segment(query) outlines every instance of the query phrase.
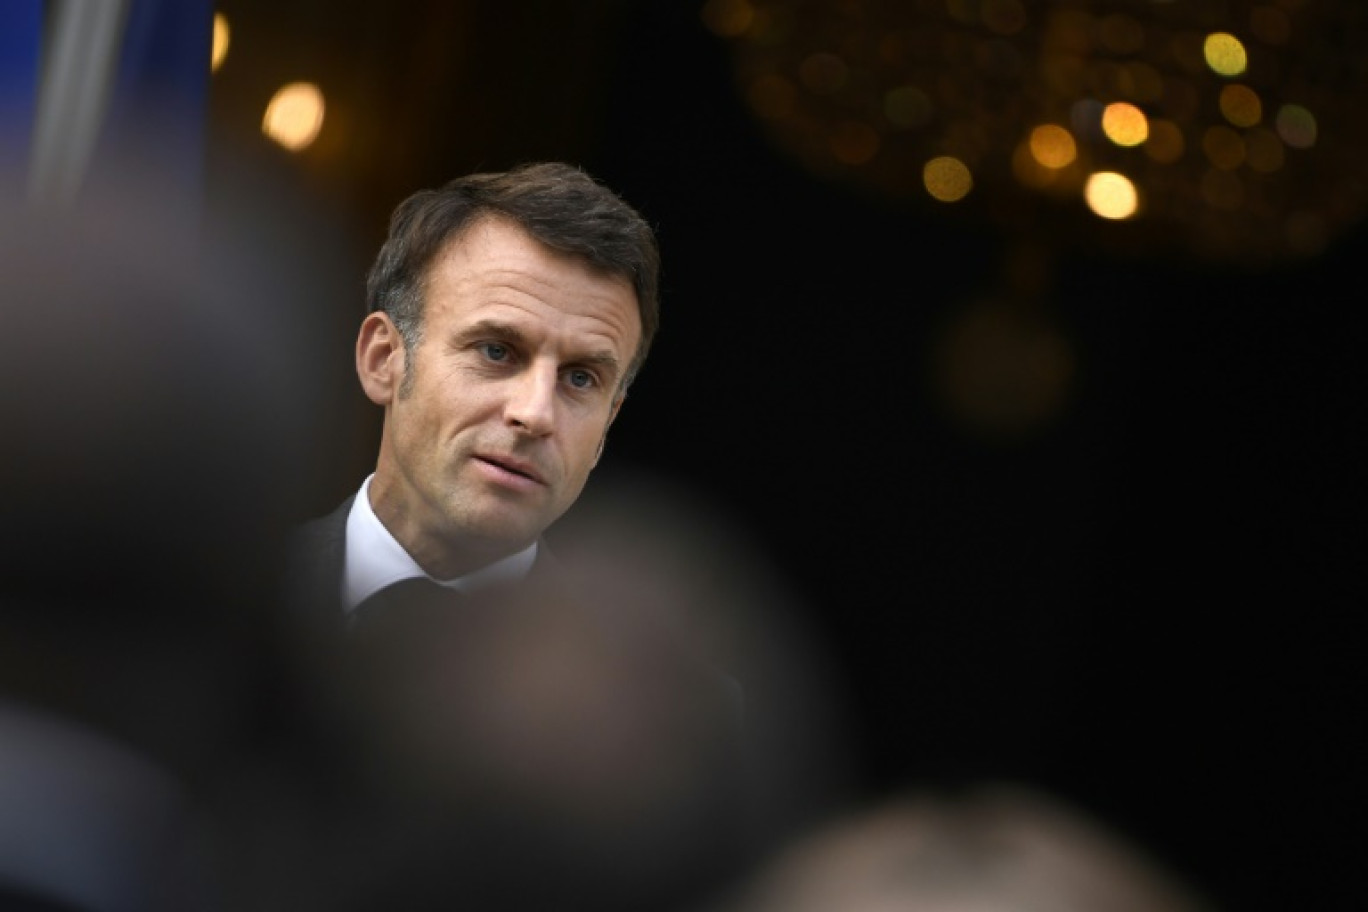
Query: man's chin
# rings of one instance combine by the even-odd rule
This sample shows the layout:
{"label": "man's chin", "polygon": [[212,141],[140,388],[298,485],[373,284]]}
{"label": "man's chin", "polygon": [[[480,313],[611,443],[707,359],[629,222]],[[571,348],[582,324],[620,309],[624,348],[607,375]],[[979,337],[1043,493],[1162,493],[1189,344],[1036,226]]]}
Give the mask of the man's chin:
{"label": "man's chin", "polygon": [[453,530],[453,541],[461,541],[467,549],[480,552],[495,558],[517,553],[529,547],[536,541],[544,527],[527,517],[511,517],[504,515],[491,515],[475,518]]}

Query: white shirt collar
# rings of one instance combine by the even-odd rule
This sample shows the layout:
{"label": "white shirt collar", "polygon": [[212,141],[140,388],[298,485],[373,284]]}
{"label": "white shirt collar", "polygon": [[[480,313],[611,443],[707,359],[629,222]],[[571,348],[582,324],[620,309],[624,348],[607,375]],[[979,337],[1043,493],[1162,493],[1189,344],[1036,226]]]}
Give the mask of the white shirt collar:
{"label": "white shirt collar", "polygon": [[[344,608],[349,612],[363,600],[382,588],[406,578],[428,576],[376,516],[369,500],[369,489],[374,473],[364,480],[354,500],[346,522],[343,591]],[[537,555],[537,546],[536,541],[526,549],[456,579],[433,581],[454,589],[468,591],[498,582],[522,578],[531,570]]]}

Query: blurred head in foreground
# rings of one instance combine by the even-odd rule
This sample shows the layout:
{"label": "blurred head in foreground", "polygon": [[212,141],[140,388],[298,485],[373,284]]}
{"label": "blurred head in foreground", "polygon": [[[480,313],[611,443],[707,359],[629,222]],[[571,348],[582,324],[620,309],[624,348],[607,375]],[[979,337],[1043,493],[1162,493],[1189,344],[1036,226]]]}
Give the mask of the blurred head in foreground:
{"label": "blurred head in foreground", "polygon": [[736,523],[696,494],[657,475],[614,469],[599,477],[553,541],[558,573],[463,593],[457,605],[439,589],[361,616],[339,658],[338,716],[352,720],[343,754],[362,759],[365,782],[394,813],[366,828],[381,850],[360,849],[348,875],[365,872],[348,908],[442,908],[462,902],[509,908],[538,908],[551,897],[575,896],[583,908],[667,911],[731,883],[778,840],[832,808],[846,783],[837,697],[829,669],[802,627],[800,601]]}
{"label": "blurred head in foreground", "polygon": [[1207,912],[1199,898],[1119,834],[1045,794],[1015,786],[985,786],[964,794],[910,793],[871,810],[841,818],[790,847],[760,870],[731,901],[716,907],[713,912],[1033,912]]}

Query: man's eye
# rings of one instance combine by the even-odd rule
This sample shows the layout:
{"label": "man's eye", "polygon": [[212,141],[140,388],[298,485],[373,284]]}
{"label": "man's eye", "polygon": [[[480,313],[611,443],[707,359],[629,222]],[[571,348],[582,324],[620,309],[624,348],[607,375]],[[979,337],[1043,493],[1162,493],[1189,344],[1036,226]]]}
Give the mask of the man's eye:
{"label": "man's eye", "polygon": [[502,344],[494,342],[484,342],[477,345],[478,350],[487,358],[492,361],[504,361],[508,359],[510,355],[508,347]]}
{"label": "man's eye", "polygon": [[592,389],[596,384],[596,378],[592,373],[582,370],[570,370],[567,375],[568,383],[577,389]]}

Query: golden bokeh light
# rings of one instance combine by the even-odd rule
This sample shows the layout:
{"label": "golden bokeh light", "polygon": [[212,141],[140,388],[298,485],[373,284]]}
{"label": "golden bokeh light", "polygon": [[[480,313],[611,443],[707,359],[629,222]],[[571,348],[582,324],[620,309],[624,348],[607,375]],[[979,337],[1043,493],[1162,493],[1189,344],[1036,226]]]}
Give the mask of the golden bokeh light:
{"label": "golden bokeh light", "polygon": [[1119,146],[1130,147],[1142,144],[1148,136],[1148,118],[1137,106],[1124,102],[1114,102],[1104,108],[1101,120],[1102,129],[1107,138]]}
{"label": "golden bokeh light", "polygon": [[1056,124],[1046,124],[1035,127],[1030,136],[1029,147],[1034,160],[1046,168],[1055,169],[1063,168],[1075,161],[1077,157],[1077,145],[1068,130]]}
{"label": "golden bokeh light", "polygon": [[296,82],[281,87],[268,103],[262,124],[263,133],[282,146],[291,151],[300,151],[306,148],[315,140],[321,129],[324,117],[324,99],[320,89],[314,84],[306,82]]}
{"label": "golden bokeh light", "polygon": [[213,17],[211,61],[211,72],[216,72],[224,62],[229,50],[231,39],[231,30],[227,18],[221,13],[215,13]]}
{"label": "golden bokeh light", "polygon": [[1308,149],[1316,144],[1318,128],[1316,118],[1308,109],[1296,104],[1285,104],[1279,110],[1276,116],[1276,128],[1279,135],[1287,145],[1300,149]]}
{"label": "golden bokeh light", "polygon": [[959,159],[948,156],[941,156],[928,161],[923,169],[923,183],[928,193],[934,198],[943,202],[954,202],[963,199],[972,189],[973,179],[969,168]]}
{"label": "golden bokeh light", "polygon": [[1246,71],[1248,64],[1247,52],[1242,42],[1233,35],[1225,32],[1216,32],[1207,36],[1203,44],[1203,58],[1212,71],[1219,75],[1230,77],[1241,75]]}
{"label": "golden bokeh light", "polygon": [[1096,214],[1109,220],[1123,220],[1134,216],[1138,210],[1139,197],[1133,182],[1121,174],[1114,172],[1098,172],[1089,176],[1085,184],[1084,197],[1088,207]]}

